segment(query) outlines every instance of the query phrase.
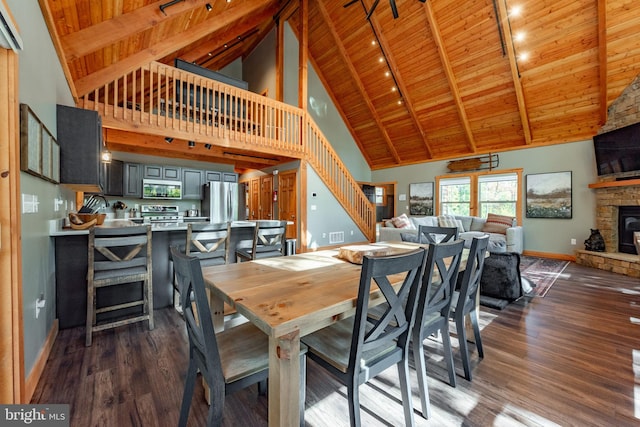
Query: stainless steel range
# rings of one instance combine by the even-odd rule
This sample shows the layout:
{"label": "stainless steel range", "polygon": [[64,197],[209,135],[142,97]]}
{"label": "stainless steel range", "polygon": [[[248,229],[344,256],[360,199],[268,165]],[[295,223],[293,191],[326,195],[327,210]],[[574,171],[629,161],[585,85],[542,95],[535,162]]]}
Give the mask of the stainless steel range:
{"label": "stainless steel range", "polygon": [[141,214],[144,223],[159,224],[172,224],[184,222],[184,216],[181,214],[178,206],[164,205],[141,205]]}

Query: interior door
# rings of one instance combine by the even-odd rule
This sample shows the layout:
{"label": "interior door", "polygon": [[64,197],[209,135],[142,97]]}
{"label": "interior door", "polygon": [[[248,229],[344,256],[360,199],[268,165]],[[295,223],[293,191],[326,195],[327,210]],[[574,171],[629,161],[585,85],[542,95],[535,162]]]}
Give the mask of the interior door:
{"label": "interior door", "polygon": [[249,211],[248,220],[255,220],[259,219],[260,215],[260,178],[254,178],[249,183]]}
{"label": "interior door", "polygon": [[261,219],[266,219],[268,220],[273,219],[273,204],[272,200],[273,186],[273,175],[265,175],[260,178],[260,211]]}
{"label": "interior door", "polygon": [[293,224],[288,225],[286,235],[287,239],[297,239],[297,182],[296,178],[297,176],[295,171],[291,171],[289,172],[283,172],[279,174],[278,183],[278,207],[279,219],[293,222]]}

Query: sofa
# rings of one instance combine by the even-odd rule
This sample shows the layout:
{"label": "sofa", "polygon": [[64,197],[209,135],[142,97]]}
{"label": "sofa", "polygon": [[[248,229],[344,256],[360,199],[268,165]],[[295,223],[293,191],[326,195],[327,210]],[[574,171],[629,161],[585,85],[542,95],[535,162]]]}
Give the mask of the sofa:
{"label": "sofa", "polygon": [[[377,241],[418,241],[418,225],[439,226],[448,226],[452,224],[443,223],[443,218],[450,221],[454,219],[459,229],[459,238],[465,240],[465,247],[469,247],[473,238],[489,233],[489,244],[488,251],[493,252],[515,252],[521,254],[523,250],[523,228],[516,223],[516,219],[499,215],[490,214],[486,219],[474,216],[466,216],[454,215],[444,216],[408,217],[403,214],[398,217],[385,221],[379,229]],[[502,226],[495,227],[494,220],[501,221]],[[510,226],[504,222],[510,222]]]}

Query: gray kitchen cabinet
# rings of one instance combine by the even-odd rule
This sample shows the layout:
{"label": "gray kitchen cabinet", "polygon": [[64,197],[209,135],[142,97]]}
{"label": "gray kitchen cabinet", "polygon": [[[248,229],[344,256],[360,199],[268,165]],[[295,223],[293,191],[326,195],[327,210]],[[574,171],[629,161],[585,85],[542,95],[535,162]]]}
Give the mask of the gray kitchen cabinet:
{"label": "gray kitchen cabinet", "polygon": [[104,168],[103,175],[103,183],[102,187],[104,191],[104,195],[111,196],[123,196],[123,162],[118,160],[113,159],[110,163],[103,163],[102,166]]}
{"label": "gray kitchen cabinet", "polygon": [[201,200],[203,197],[202,190],[204,182],[204,170],[190,169],[182,168],[182,199]]}
{"label": "gray kitchen cabinet", "polygon": [[182,180],[181,171],[181,167],[158,165],[144,165],[143,178],[148,179],[175,180]]}
{"label": "gray kitchen cabinet", "polygon": [[74,190],[92,193],[103,193],[104,174],[105,170],[101,162],[102,140],[102,128],[100,115],[95,111],[61,105],[57,105],[57,138],[60,148],[60,183],[65,185]]}
{"label": "gray kitchen cabinet", "polygon": [[234,173],[226,173],[226,172],[222,174],[222,178],[223,182],[230,182],[237,183],[238,181],[238,175]]}
{"label": "gray kitchen cabinet", "polygon": [[217,171],[210,171],[206,170],[208,171],[204,171],[205,175],[205,179],[204,183],[206,183],[212,181],[218,182],[222,181],[222,173]]}
{"label": "gray kitchen cabinet", "polygon": [[142,198],[142,177],[143,173],[142,168],[143,165],[136,163],[124,163],[123,174],[123,197]]}

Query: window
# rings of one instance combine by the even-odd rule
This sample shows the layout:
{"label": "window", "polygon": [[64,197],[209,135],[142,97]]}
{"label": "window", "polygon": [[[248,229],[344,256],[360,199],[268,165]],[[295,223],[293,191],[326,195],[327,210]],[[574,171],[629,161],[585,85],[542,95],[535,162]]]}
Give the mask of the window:
{"label": "window", "polygon": [[519,224],[521,221],[521,194],[520,187],[522,179],[522,169],[494,172],[479,172],[464,174],[449,175],[436,178],[436,182],[438,198],[437,211],[439,215],[445,214],[456,215],[472,215],[486,218],[489,213],[515,216]]}
{"label": "window", "polygon": [[439,210],[440,214],[459,215],[470,215],[471,206],[470,205],[471,198],[470,197],[471,192],[470,187],[471,181],[469,177],[459,177],[461,178],[444,179],[440,180],[439,189],[440,208]]}
{"label": "window", "polygon": [[517,174],[506,174],[502,175],[487,175],[478,177],[478,195],[479,217],[487,218],[488,213],[492,213],[501,215],[516,216],[516,211],[518,195],[518,178]]}

